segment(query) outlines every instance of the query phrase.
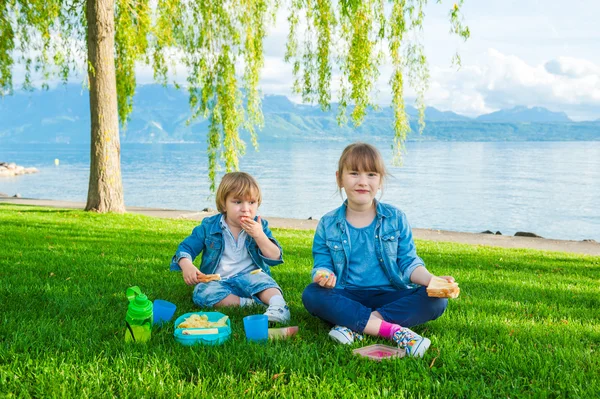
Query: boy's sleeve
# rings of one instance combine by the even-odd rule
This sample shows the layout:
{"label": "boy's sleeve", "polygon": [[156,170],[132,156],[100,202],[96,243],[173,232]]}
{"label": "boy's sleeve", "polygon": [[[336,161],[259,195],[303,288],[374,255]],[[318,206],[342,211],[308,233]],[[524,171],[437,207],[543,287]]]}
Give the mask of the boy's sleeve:
{"label": "boy's sleeve", "polygon": [[201,224],[193,229],[192,233],[180,243],[171,261],[170,268],[171,271],[182,271],[178,263],[182,258],[187,258],[193,261],[204,249],[205,230]]}
{"label": "boy's sleeve", "polygon": [[261,220],[263,231],[269,240],[274,243],[278,247],[280,251],[280,255],[278,259],[271,259],[264,256],[258,247],[258,251],[259,255],[267,265],[271,266],[275,266],[280,264],[284,262],[283,259],[283,251],[281,246],[278,242],[274,237],[268,226],[268,221],[261,218]]}
{"label": "boy's sleeve", "polygon": [[408,286],[415,285],[410,281],[410,276],[417,267],[425,265],[423,260],[417,255],[416,248],[412,235],[412,230],[404,213],[400,213],[399,218],[399,227],[400,235],[398,241],[397,264],[400,270],[402,282]]}
{"label": "boy's sleeve", "polygon": [[325,228],[323,223],[323,219],[321,219],[317,227],[313,241],[312,251],[314,264],[311,274],[311,280],[314,280],[315,275],[320,271],[328,272],[334,274],[334,269],[333,262],[330,251],[326,244]]}

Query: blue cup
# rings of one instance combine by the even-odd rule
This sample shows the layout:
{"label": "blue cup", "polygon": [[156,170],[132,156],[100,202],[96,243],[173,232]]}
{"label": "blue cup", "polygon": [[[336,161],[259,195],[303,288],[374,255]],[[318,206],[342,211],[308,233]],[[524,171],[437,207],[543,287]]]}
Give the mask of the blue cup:
{"label": "blue cup", "polygon": [[263,314],[258,315],[253,315],[247,316],[243,318],[244,328],[247,340],[249,341],[262,342],[266,342],[268,339],[268,317]]}
{"label": "blue cup", "polygon": [[172,318],[176,310],[176,305],[170,302],[164,300],[156,299],[153,303],[153,324],[162,324],[170,321]]}

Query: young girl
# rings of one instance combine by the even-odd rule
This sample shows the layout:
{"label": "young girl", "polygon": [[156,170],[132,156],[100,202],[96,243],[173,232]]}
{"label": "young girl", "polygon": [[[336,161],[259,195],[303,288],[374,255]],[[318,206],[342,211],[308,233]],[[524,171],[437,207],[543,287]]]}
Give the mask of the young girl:
{"label": "young girl", "polygon": [[[270,321],[287,324],[290,318],[290,313],[283,296],[281,289],[270,275],[270,267],[283,263],[281,247],[270,231],[267,221],[256,215],[258,207],[261,203],[261,192],[256,180],[245,172],[233,172],[223,176],[216,194],[216,203],[219,214],[203,219],[200,225],[194,228],[192,234],[180,243],[170,265],[171,271],[182,271],[184,281],[188,285],[194,285],[193,300],[199,307],[248,306],[257,302],[267,304],[268,308],[265,313]],[[202,252],[200,271],[192,262]],[[216,281],[208,281],[208,275],[218,274]]]}
{"label": "young girl", "polygon": [[[426,288],[433,276],[425,267],[422,259],[417,256],[411,229],[404,213],[393,206],[379,202],[375,198],[382,185],[387,173],[381,154],[372,144],[354,143],[345,148],[339,161],[336,176],[338,187],[346,193],[347,199],[341,207],[326,214],[319,222],[313,242],[314,267],[312,273],[313,283],[307,286],[303,293],[302,299],[305,307],[312,314],[335,325],[329,334],[334,340],[348,344],[363,338],[361,333],[390,339],[406,349],[408,356],[422,356],[430,344],[430,340],[419,335],[407,328],[436,319],[445,311],[448,299],[427,297]],[[454,277],[444,276],[447,281],[454,282]]]}

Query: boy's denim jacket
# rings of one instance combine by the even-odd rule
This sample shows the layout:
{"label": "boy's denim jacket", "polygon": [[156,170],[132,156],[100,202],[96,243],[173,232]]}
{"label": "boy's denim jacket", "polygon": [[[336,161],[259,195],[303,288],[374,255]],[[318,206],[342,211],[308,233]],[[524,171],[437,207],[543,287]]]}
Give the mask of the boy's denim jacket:
{"label": "boy's denim jacket", "polygon": [[[411,274],[419,266],[424,266],[423,260],[417,255],[412,236],[412,231],[404,213],[393,206],[376,201],[375,251],[386,275],[392,285],[399,289],[413,288],[418,286],[410,281]],[[337,276],[336,288],[345,287],[349,262],[348,257],[350,250],[346,225],[346,218],[347,200],[342,206],[324,215],[317,226],[312,249],[314,261],[313,277],[318,269],[326,269],[333,272]]]}
{"label": "boy's denim jacket", "polygon": [[[207,217],[203,219],[200,225],[195,227],[190,235],[181,242],[178,247],[176,252],[171,261],[170,268],[171,271],[182,271],[178,263],[182,258],[187,258],[193,261],[200,253],[204,251],[201,262],[200,271],[205,274],[213,274],[220,262],[224,248],[224,238],[220,223],[222,215],[220,213],[213,216]],[[274,266],[283,263],[283,252],[281,246],[273,236],[269,228],[266,220],[261,218],[263,231],[269,239],[279,247],[280,251],[280,255],[279,259],[268,259],[261,254],[258,246],[254,239],[248,235],[245,244],[247,250],[251,258],[256,266],[269,275],[270,275],[270,266]]]}

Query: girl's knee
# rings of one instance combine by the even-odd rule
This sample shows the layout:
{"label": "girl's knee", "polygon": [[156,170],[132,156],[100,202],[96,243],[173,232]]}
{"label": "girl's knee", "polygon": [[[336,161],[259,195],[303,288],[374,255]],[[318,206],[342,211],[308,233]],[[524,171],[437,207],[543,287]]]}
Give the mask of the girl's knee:
{"label": "girl's knee", "polygon": [[302,301],[305,308],[310,312],[308,313],[313,313],[313,311],[318,305],[319,300],[318,299],[318,292],[321,287],[315,283],[310,283],[304,290],[302,294]]}
{"label": "girl's knee", "polygon": [[431,316],[432,316],[431,320],[437,319],[439,317],[444,313],[447,307],[448,303],[448,299],[446,298],[431,298],[430,305]]}

